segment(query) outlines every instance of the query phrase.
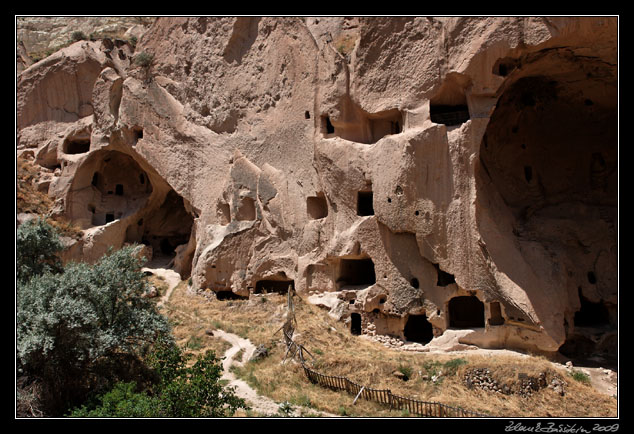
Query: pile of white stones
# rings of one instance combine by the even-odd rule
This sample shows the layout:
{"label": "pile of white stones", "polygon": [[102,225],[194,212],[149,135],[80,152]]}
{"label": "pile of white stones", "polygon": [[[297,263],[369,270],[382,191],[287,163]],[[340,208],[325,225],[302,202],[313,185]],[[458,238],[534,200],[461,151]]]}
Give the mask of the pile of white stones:
{"label": "pile of white stones", "polygon": [[566,392],[566,383],[561,377],[556,374],[552,374],[549,383],[547,372],[541,372],[537,377],[521,373],[518,374],[518,379],[517,383],[511,385],[505,384],[501,385],[496,380],[492,378],[490,369],[486,368],[474,368],[466,371],[463,378],[464,384],[469,388],[478,388],[488,392],[499,393],[507,395],[514,394],[527,398],[535,392],[545,388],[549,388],[563,396]]}

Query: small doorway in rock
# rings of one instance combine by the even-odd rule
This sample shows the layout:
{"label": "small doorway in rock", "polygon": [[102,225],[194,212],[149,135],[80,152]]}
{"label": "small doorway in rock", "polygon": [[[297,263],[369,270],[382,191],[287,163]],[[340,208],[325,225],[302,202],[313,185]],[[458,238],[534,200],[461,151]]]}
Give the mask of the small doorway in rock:
{"label": "small doorway in rock", "polygon": [[121,184],[116,184],[115,190],[115,194],[120,196],[123,195],[123,185]]}
{"label": "small doorway in rock", "polygon": [[484,327],[484,304],[475,296],[459,296],[451,299],[448,306],[449,310],[450,327],[459,328],[475,328]]}
{"label": "small doorway in rock", "polygon": [[426,315],[423,314],[419,315],[409,315],[404,330],[404,335],[406,340],[423,344],[429,343],[433,338],[433,329],[431,324],[427,319]]}
{"label": "small doorway in rock", "polygon": [[373,202],[373,191],[359,191],[357,198],[357,215],[362,216],[369,216],[374,215]]}
{"label": "small doorway in rock", "polygon": [[350,320],[351,318],[350,329],[351,333],[354,335],[360,335],[362,331],[361,320],[361,315],[358,313],[351,313]]}
{"label": "small doorway in rock", "polygon": [[328,116],[324,116],[323,120],[324,127],[326,134],[333,134],[335,133],[335,129]]}
{"label": "small doorway in rock", "polygon": [[108,223],[114,221],[114,213],[106,213],[105,219],[105,223]]}

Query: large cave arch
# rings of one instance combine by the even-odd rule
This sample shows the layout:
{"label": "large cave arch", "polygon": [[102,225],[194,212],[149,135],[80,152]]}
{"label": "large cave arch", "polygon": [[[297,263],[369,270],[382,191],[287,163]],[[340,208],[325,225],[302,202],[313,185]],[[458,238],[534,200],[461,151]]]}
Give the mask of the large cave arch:
{"label": "large cave arch", "polygon": [[132,156],[122,152],[111,150],[99,150],[90,154],[77,170],[73,179],[72,186],[66,199],[67,205],[67,218],[84,229],[96,226],[100,226],[135,214],[146,206],[153,191],[153,185],[147,179],[147,173],[135,160]]}
{"label": "large cave arch", "polygon": [[[143,244],[151,248],[147,253],[147,259],[156,259],[161,257],[168,262],[176,257],[180,246],[188,244],[192,235],[194,217],[192,209],[180,195],[153,168],[137,158],[135,154],[112,149],[101,149],[90,153],[77,167],[69,190],[66,196],[66,214],[70,221],[87,230],[99,229],[102,233],[102,242],[117,248],[126,243]],[[181,249],[183,253],[178,261],[178,272],[185,276],[190,274],[192,249]]]}
{"label": "large cave arch", "polygon": [[569,50],[549,50],[517,59],[519,67],[507,76],[482,140],[476,178],[478,193],[478,221],[486,249],[482,251],[519,287],[525,290],[539,320],[553,336],[558,334],[555,329],[564,330],[568,339],[575,335],[572,318],[580,308],[578,292],[591,302],[601,302],[614,311],[608,315],[615,326],[617,296],[618,136],[618,104],[615,66],[590,55],[576,56]]}

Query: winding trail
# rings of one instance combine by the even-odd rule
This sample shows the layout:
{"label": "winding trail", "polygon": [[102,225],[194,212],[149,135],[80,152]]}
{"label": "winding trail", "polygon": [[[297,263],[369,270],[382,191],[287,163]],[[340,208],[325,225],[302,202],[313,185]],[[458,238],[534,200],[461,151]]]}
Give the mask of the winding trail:
{"label": "winding trail", "polygon": [[[229,370],[233,365],[241,366],[250,360],[256,349],[254,345],[248,340],[222,330],[218,329],[213,331],[214,335],[219,337],[233,346],[224,353],[223,368],[223,374],[222,379],[228,380],[228,386],[235,388],[236,395],[244,399],[251,406],[251,410],[259,414],[270,416],[281,416],[279,403],[267,397],[260,395],[244,381],[235,377],[235,375]],[[336,415],[314,409],[293,405],[293,410],[287,415],[291,417],[302,417],[305,415],[310,414],[322,417],[339,417]],[[242,350],[244,350],[241,361],[234,360],[235,355]]]}
{"label": "winding trail", "polygon": [[[250,341],[239,336],[219,329],[214,329],[213,334],[231,344],[231,348],[225,352],[222,364],[223,372],[221,379],[228,381],[228,386],[235,388],[235,394],[246,401],[253,412],[259,415],[281,417],[280,404],[267,397],[260,395],[243,380],[237,378],[231,371],[232,366],[242,366],[252,358],[256,348]],[[169,264],[165,258],[160,258],[148,263],[141,270],[164,278],[168,287],[166,292],[157,305],[161,306],[168,302],[173,290],[181,281],[180,275],[172,269],[168,268]],[[323,417],[339,417],[335,415],[319,411],[315,409],[297,406],[293,405],[293,409],[288,416],[295,417],[301,417],[307,414],[317,415]],[[235,360],[235,356],[244,349],[241,360]]]}

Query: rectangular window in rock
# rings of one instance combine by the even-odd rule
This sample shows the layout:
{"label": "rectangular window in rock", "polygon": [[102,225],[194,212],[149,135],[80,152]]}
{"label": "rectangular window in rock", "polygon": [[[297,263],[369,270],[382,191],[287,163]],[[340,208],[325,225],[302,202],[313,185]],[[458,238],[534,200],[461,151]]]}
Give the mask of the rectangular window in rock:
{"label": "rectangular window in rock", "polygon": [[307,197],[307,213],[309,218],[314,220],[317,219],[321,219],[327,217],[328,213],[328,207],[326,199],[324,193],[318,193],[318,195],[316,196]]}
{"label": "rectangular window in rock", "polygon": [[374,215],[373,202],[373,191],[359,191],[357,198],[357,215],[362,216],[369,216]]}

